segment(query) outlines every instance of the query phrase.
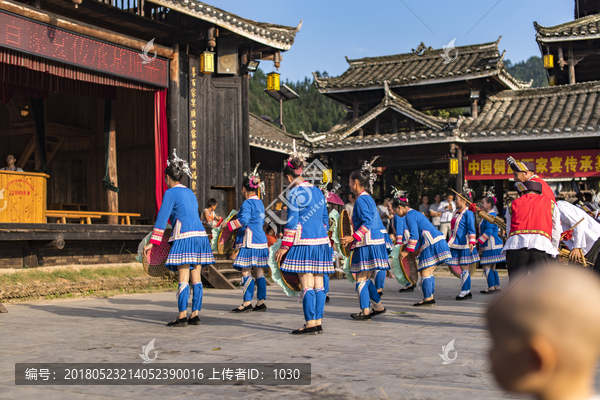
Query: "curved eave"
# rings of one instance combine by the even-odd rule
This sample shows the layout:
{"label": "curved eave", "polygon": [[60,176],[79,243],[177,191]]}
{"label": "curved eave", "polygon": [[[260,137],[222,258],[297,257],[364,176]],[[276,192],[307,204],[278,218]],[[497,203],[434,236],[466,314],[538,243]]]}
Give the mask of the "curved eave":
{"label": "curved eave", "polygon": [[451,135],[441,137],[440,133],[428,134],[422,133],[418,133],[413,135],[405,135],[392,138],[386,141],[382,140],[376,141],[372,139],[367,139],[368,143],[364,144],[360,143],[356,143],[344,144],[343,142],[329,143],[321,147],[313,147],[313,154],[320,154],[332,152],[353,151],[357,151],[395,147],[404,147],[420,145],[433,144],[456,143],[466,143],[467,141],[457,136]]}
{"label": "curved eave", "polygon": [[596,34],[562,35],[545,36],[541,35],[536,35],[536,40],[541,43],[567,42],[574,41],[587,40],[591,40],[600,38],[600,33],[596,33]]}
{"label": "curved eave", "polygon": [[[239,25],[221,19],[216,16],[189,9],[180,5],[167,0],[148,0],[149,2],[175,10],[180,13],[212,23],[215,25],[257,42],[279,50],[286,51],[290,49],[294,41],[286,38],[280,40],[267,37],[249,32]],[[246,22],[241,18],[232,18],[243,24],[251,25],[260,31],[270,31],[257,25],[253,25]],[[296,29],[289,27],[290,30],[298,31],[302,24],[302,20]],[[271,30],[283,29],[281,28],[271,28]],[[272,33],[276,36],[282,34]]]}

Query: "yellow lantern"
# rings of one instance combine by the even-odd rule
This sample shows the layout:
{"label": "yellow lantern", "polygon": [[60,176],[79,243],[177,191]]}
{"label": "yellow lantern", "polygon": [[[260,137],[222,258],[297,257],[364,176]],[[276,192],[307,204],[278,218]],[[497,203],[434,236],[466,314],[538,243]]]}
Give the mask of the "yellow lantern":
{"label": "yellow lantern", "polygon": [[548,54],[543,56],[543,60],[544,68],[549,69],[553,68],[554,66],[553,60],[553,56],[552,54]]}
{"label": "yellow lantern", "polygon": [[200,72],[206,74],[210,74],[214,72],[214,52],[204,51],[200,56]]}
{"label": "yellow lantern", "polygon": [[267,75],[267,90],[270,91],[279,91],[280,89],[280,74],[276,72],[272,72],[268,74]]}
{"label": "yellow lantern", "polygon": [[323,171],[323,175],[322,182],[324,183],[328,183],[332,181],[332,170],[330,169],[326,169],[324,170]]}
{"label": "yellow lantern", "polygon": [[458,175],[459,169],[459,162],[458,158],[452,157],[454,158],[450,158],[449,167],[449,171],[450,175]]}

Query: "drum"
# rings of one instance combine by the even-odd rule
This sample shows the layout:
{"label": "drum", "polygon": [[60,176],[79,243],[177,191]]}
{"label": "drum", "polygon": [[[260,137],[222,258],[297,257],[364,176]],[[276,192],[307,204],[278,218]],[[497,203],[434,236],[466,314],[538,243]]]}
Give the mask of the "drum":
{"label": "drum", "polygon": [[237,229],[230,231],[228,227],[228,223],[233,220],[237,219],[237,212],[228,216],[227,220],[223,221],[220,227],[221,228],[218,236],[217,243],[217,250],[219,254],[225,254],[229,253],[232,249],[235,243],[237,236]]}
{"label": "drum", "polygon": [[[456,277],[460,279],[461,277],[462,271],[460,266],[453,266],[449,265],[448,268],[451,273]],[[473,277],[476,270],[477,263],[472,263],[474,264],[470,264],[469,269],[470,275]]]}
{"label": "drum", "polygon": [[338,221],[338,237],[340,241],[340,251],[344,257],[350,257],[351,251],[352,243],[345,246],[341,244],[341,240],[346,237],[354,235],[353,228],[351,219],[347,210],[343,210],[340,214]]}
{"label": "drum", "polygon": [[281,270],[281,266],[285,259],[285,255],[279,263],[279,271],[281,275],[284,284],[291,290],[297,292],[302,292],[299,276],[297,273],[292,273],[286,272]]}
{"label": "drum", "polygon": [[165,229],[160,246],[154,245],[149,256],[141,258],[144,269],[149,276],[158,277],[168,274],[170,271],[165,265],[167,259],[171,249],[171,245],[168,241],[172,233],[172,229]]}
{"label": "drum", "polygon": [[[413,254],[409,252],[409,253],[406,257],[402,257],[401,252],[399,255],[399,259],[402,273],[408,282],[413,285],[417,283],[418,279],[418,262],[415,258]],[[403,246],[402,251],[405,251],[405,246]]]}

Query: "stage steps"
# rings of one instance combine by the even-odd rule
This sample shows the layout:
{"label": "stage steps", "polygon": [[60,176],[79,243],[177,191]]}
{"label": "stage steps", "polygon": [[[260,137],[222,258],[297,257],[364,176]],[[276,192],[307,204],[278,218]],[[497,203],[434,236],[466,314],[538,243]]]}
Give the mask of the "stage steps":
{"label": "stage steps", "polygon": [[[202,276],[214,287],[220,289],[237,289],[239,286],[242,279],[242,273],[233,268],[233,260],[230,260],[224,255],[215,254],[215,265],[203,266],[202,271]],[[267,286],[271,286],[271,284],[267,278]]]}

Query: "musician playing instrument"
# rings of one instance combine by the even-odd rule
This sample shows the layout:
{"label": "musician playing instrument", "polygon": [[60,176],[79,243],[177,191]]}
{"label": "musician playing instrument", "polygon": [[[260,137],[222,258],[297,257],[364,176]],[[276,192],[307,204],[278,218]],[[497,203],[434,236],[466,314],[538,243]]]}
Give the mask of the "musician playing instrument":
{"label": "musician playing instrument", "polygon": [[518,273],[526,273],[534,265],[550,261],[550,258],[558,256],[558,248],[562,231],[560,219],[560,212],[554,203],[546,196],[542,195],[542,184],[531,180],[526,182],[514,182],[520,196],[513,201],[507,214],[507,240],[502,251],[506,258],[507,267],[510,279]]}
{"label": "musician playing instrument", "polygon": [[[165,170],[165,179],[168,189],[164,194],[163,199],[149,244],[144,247],[144,256],[151,252],[153,245],[160,245],[168,220],[173,224],[173,235],[168,241],[173,244],[166,262],[166,267],[173,271],[178,271],[179,283],[177,295],[179,314],[177,318],[166,326],[183,327],[189,324],[200,325],[200,320],[198,313],[201,309],[203,289],[200,274],[200,266],[215,263],[213,253],[206,233],[199,217],[196,195],[191,190],[180,183],[183,177],[184,173],[191,177],[191,173],[187,162],[178,158],[174,150],[174,161],[168,161],[168,166]],[[192,312],[188,322],[187,311],[190,290],[189,286],[190,270],[192,279],[193,296],[192,303]]]}
{"label": "musician playing instrument", "polygon": [[560,219],[563,231],[568,233],[563,235],[561,238],[570,251],[569,260],[571,263],[584,264],[584,259],[593,265],[593,270],[599,273],[600,261],[598,254],[600,251],[600,225],[580,207],[575,206],[568,202],[563,200],[559,200],[556,205],[560,211]]}
{"label": "musician playing instrument", "polygon": [[332,257],[332,251],[328,235],[329,221],[325,197],[319,188],[314,186],[302,178],[304,163],[303,159],[293,154],[288,160],[283,170],[283,174],[291,188],[287,193],[288,213],[288,221],[285,227],[282,245],[275,255],[277,261],[281,262],[285,255],[285,260],[281,263],[280,270],[285,272],[298,274],[301,283],[303,307],[306,324],[302,328],[292,331],[292,334],[315,334],[323,332],[322,323],[326,299],[326,295],[323,285],[323,274],[329,274],[334,272]]}
{"label": "musician playing instrument", "polygon": [[415,306],[435,306],[436,303],[434,298],[435,284],[435,280],[433,273],[435,266],[439,264],[450,262],[452,258],[449,247],[444,235],[432,225],[430,221],[421,213],[410,208],[407,198],[394,199],[393,205],[395,213],[401,217],[405,217],[406,225],[410,236],[406,250],[400,253],[404,257],[408,256],[409,252],[414,254],[414,258],[418,257],[418,270],[422,280],[423,300],[413,305]]}
{"label": "musician playing instrument", "polygon": [[456,296],[456,300],[461,301],[472,298],[471,287],[471,279],[469,269],[471,264],[479,262],[479,255],[476,248],[475,216],[468,208],[466,198],[470,197],[470,193],[463,192],[462,195],[457,197],[456,202],[457,208],[452,216],[451,223],[451,234],[448,243],[452,257],[448,264],[454,266],[459,266],[461,269],[461,292]]}
{"label": "musician playing instrument", "polygon": [[541,185],[542,189],[542,196],[546,197],[554,203],[557,202],[553,191],[547,183],[535,173],[535,164],[530,161],[516,161],[513,157],[509,157],[507,160],[508,163],[513,172],[515,182],[523,182],[532,181],[537,182]]}
{"label": "musician playing instrument", "polygon": [[[361,311],[357,313],[352,313],[351,317],[357,320],[370,320],[373,316],[385,313],[386,309],[381,303],[381,298],[374,284],[369,278],[371,271],[389,270],[388,253],[386,246],[386,240],[382,231],[383,227],[375,202],[366,189],[372,190],[372,185],[376,178],[372,165],[374,159],[371,163],[365,162],[361,170],[356,170],[351,173],[349,180],[349,186],[351,190],[357,197],[354,207],[352,219],[354,230],[354,235],[341,238],[341,245],[347,245],[353,243],[354,247],[351,258],[350,272],[356,275],[356,291],[358,295]],[[370,309],[370,302],[373,302],[373,310]]]}
{"label": "musician playing instrument", "polygon": [[[236,219],[231,220],[228,224],[228,228],[232,231],[237,229],[237,236],[235,246],[239,251],[233,265],[236,270],[242,271],[243,304],[231,311],[237,313],[256,311],[265,312],[267,308],[265,303],[267,291],[267,285],[262,268],[269,268],[268,263],[269,253],[267,239],[263,229],[265,212],[264,205],[257,195],[261,179],[256,171],[243,181],[242,194],[245,199],[241,206]],[[254,308],[251,303],[254,293],[255,284],[257,289],[257,302]],[[255,279],[251,276],[254,271]]]}
{"label": "musician playing instrument", "polygon": [[[488,288],[479,292],[483,294],[487,294],[500,292],[500,285],[499,276],[496,267],[496,263],[505,262],[506,258],[502,253],[503,243],[499,235],[499,227],[496,225],[482,218],[479,228],[480,235],[477,241],[483,251],[480,262],[485,274],[487,280]],[[482,200],[482,209],[491,216],[496,218],[496,213],[493,211],[495,206],[496,201],[495,197],[489,196]]]}

